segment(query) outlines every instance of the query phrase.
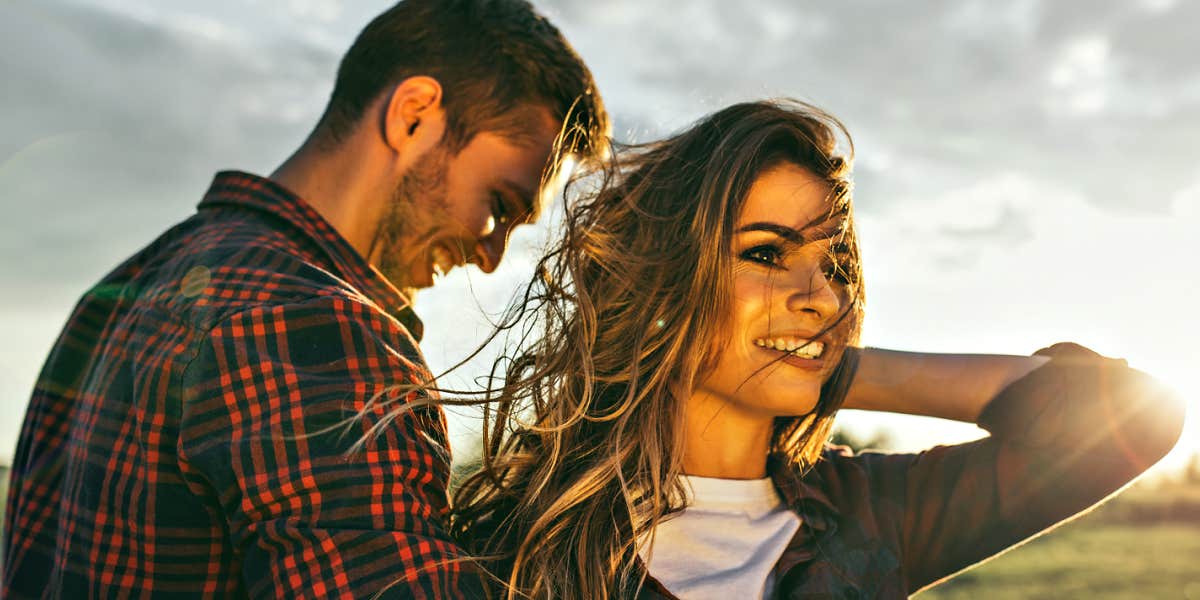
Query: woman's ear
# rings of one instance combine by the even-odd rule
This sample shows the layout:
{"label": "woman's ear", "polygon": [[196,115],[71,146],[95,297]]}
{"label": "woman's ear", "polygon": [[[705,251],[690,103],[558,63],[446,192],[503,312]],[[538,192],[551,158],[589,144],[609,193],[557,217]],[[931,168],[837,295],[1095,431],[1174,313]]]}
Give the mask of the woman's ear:
{"label": "woman's ear", "polygon": [[436,79],[428,76],[413,76],[402,81],[394,88],[385,106],[382,122],[383,139],[388,147],[401,157],[401,162],[408,163],[443,142],[446,125],[445,109],[442,104],[442,87]]}

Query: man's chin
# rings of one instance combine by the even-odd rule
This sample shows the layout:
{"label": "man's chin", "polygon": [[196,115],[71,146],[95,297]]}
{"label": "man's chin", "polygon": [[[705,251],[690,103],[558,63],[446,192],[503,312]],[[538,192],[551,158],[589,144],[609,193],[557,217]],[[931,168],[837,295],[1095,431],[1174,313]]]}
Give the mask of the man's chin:
{"label": "man's chin", "polygon": [[415,290],[424,289],[433,287],[437,282],[437,278],[431,273],[420,273],[407,278],[403,285],[397,285],[398,288]]}
{"label": "man's chin", "polygon": [[412,290],[431,287],[435,282],[432,271],[427,268],[396,268],[400,265],[380,265],[376,267],[382,275],[395,287],[402,290]]}
{"label": "man's chin", "polygon": [[404,287],[411,288],[420,289],[432,287],[437,282],[432,272],[426,269],[422,269],[410,274]]}

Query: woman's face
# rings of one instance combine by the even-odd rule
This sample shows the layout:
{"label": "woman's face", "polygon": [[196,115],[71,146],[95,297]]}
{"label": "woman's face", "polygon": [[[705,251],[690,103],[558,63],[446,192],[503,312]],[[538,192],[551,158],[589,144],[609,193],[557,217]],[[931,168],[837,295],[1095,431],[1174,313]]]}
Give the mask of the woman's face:
{"label": "woman's face", "polygon": [[735,410],[749,417],[801,416],[813,410],[819,400],[821,387],[837,364],[845,345],[839,328],[823,333],[838,320],[846,309],[847,295],[838,262],[847,259],[843,237],[848,223],[844,213],[831,215],[831,185],[797,165],[786,164],[764,171],[754,182],[735,227],[732,249],[734,263],[732,307],[723,328],[727,335],[720,345],[716,363],[694,391],[721,402],[724,410]]}

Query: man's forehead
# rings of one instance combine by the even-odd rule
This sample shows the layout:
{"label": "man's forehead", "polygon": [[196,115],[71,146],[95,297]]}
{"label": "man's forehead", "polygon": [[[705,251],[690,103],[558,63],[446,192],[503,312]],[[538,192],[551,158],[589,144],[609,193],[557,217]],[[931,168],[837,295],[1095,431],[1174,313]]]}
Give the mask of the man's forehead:
{"label": "man's forehead", "polygon": [[555,116],[548,108],[537,106],[529,106],[516,109],[505,119],[505,125],[499,133],[516,145],[531,149],[544,149],[548,151],[553,147],[563,128],[563,121]]}
{"label": "man's forehead", "polygon": [[567,183],[571,178],[577,163],[573,154],[562,150],[563,122],[555,118],[548,110],[541,109],[542,130],[527,138],[533,150],[545,152],[537,183],[528,187],[528,191],[534,192],[527,197],[532,201],[531,210],[531,221],[536,220],[555,199],[561,195]]}
{"label": "man's forehead", "polygon": [[566,155],[555,164],[547,164],[547,168],[543,172],[540,187],[534,197],[534,202],[532,220],[536,220],[556,199],[562,195],[567,184],[571,179],[577,164],[573,155]]}

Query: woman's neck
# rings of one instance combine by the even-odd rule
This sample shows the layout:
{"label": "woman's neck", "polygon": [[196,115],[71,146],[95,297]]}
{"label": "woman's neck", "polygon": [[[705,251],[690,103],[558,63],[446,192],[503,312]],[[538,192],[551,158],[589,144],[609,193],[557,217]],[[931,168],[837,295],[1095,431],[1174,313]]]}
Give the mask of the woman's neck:
{"label": "woman's neck", "polygon": [[718,397],[696,393],[687,402],[683,459],[683,470],[686,475],[728,479],[756,479],[767,477],[766,468],[775,419],[764,413],[751,413]]}

